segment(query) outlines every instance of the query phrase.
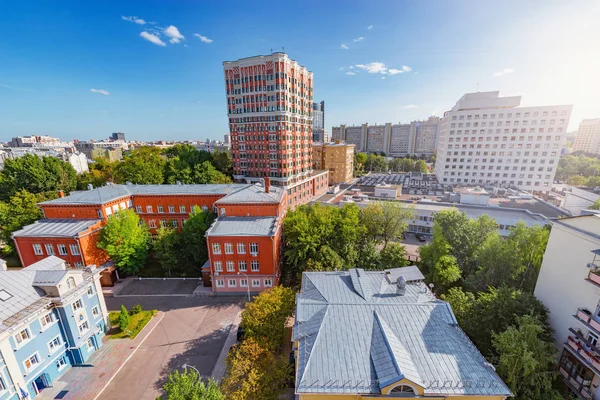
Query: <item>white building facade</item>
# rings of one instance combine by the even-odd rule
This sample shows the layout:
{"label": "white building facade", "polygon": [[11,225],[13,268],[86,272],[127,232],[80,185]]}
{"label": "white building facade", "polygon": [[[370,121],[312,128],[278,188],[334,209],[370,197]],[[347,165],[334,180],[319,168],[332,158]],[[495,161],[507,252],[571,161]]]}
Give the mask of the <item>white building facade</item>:
{"label": "white building facade", "polygon": [[499,92],[466,93],[450,111],[446,111],[440,125],[435,173],[440,183],[449,184],[471,184],[475,185],[490,184],[502,187],[515,187],[530,191],[550,191],[560,155],[566,141],[566,132],[572,108],[571,105],[528,107],[520,107],[521,96],[499,97]]}
{"label": "white building facade", "polygon": [[559,351],[559,372],[569,388],[581,398],[599,400],[600,396],[600,343],[600,226],[600,216],[589,215],[561,219],[554,221],[536,286],[534,294],[549,309],[549,322],[554,332],[555,344]]}
{"label": "white building facade", "polygon": [[573,152],[582,151],[587,153],[600,154],[600,118],[596,119],[585,119],[580,123],[578,131],[572,150]]}

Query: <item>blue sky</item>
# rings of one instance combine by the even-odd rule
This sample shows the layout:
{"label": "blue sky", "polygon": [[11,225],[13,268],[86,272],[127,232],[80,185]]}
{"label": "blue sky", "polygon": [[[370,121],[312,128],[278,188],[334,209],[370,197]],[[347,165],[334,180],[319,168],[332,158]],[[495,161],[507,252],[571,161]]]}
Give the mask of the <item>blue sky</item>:
{"label": "blue sky", "polygon": [[222,61],[282,50],[315,73],[315,101],[326,100],[326,125],[396,122],[443,114],[466,92],[500,89],[501,95],[523,94],[523,105],[575,104],[570,127],[575,129],[583,118],[600,118],[600,1],[511,1],[375,1],[330,0],[268,3],[225,1],[13,1],[1,0],[0,34],[0,142],[17,135],[48,134],[71,140],[107,137],[113,131],[127,132],[128,138],[140,140],[221,138],[227,131],[227,123]]}

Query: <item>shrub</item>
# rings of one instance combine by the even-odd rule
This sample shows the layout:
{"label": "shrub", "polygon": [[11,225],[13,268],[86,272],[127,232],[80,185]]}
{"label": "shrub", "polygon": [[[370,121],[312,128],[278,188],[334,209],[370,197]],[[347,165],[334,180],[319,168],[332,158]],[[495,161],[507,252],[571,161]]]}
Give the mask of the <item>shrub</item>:
{"label": "shrub", "polygon": [[121,311],[118,316],[117,320],[120,330],[123,332],[127,329],[130,321],[130,317],[128,312],[124,305],[121,305]]}
{"label": "shrub", "polygon": [[129,312],[130,315],[135,315],[143,311],[143,309],[141,305],[139,304],[134,304],[136,305],[132,306]]}

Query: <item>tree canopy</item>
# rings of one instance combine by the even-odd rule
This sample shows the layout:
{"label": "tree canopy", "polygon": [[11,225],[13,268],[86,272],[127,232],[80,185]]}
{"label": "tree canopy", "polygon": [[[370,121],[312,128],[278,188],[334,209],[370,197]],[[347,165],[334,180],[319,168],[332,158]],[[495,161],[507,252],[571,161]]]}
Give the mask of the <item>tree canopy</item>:
{"label": "tree canopy", "polygon": [[225,400],[225,396],[221,392],[217,382],[211,378],[204,381],[193,369],[186,370],[180,374],[177,370],[168,375],[168,380],[163,386],[163,390],[166,394],[160,399],[167,400]]}
{"label": "tree canopy", "polygon": [[415,217],[414,209],[406,206],[402,203],[393,201],[387,201],[383,202],[375,202],[371,203],[360,212],[360,222],[366,229],[368,235],[376,241],[383,243],[384,250],[390,242],[395,242],[401,240],[408,227],[408,221]]}
{"label": "tree canopy", "polygon": [[100,237],[98,243],[99,248],[105,250],[114,263],[116,267],[128,274],[135,274],[143,267],[147,259],[149,252],[149,232],[147,226],[139,223],[139,216],[131,209],[125,209],[117,212],[109,217],[106,224],[100,233]]}
{"label": "tree canopy", "polygon": [[115,179],[117,183],[121,183],[130,182],[134,184],[160,184],[164,183],[163,172],[165,161],[161,154],[162,150],[156,147],[139,147],[125,154],[123,161],[116,165],[115,174]]}
{"label": "tree canopy", "polygon": [[590,157],[583,154],[577,155],[567,155],[560,158],[556,173],[556,179],[567,182],[572,185],[577,186],[595,187],[600,186],[600,159],[594,157]]}

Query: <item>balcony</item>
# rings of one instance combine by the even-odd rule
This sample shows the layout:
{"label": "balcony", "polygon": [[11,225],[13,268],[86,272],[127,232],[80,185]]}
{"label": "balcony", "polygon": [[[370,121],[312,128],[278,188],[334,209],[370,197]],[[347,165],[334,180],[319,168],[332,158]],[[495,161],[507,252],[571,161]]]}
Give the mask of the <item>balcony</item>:
{"label": "balcony", "polygon": [[579,360],[583,364],[595,374],[600,376],[600,350],[584,339],[582,335],[571,328],[570,330],[573,334],[568,337],[565,348]]}
{"label": "balcony", "polygon": [[585,381],[580,377],[574,377],[570,376],[568,372],[562,366],[558,369],[564,381],[570,389],[582,399],[592,399],[593,395],[588,385],[591,384],[591,381]]}
{"label": "balcony", "polygon": [[592,263],[588,264],[588,266],[590,269],[588,276],[585,280],[600,288],[600,269],[598,269],[598,266]]}
{"label": "balcony", "polygon": [[582,322],[585,326],[593,331],[600,336],[600,322],[595,320],[590,311],[586,309],[578,309],[576,314],[574,316],[578,321]]}

